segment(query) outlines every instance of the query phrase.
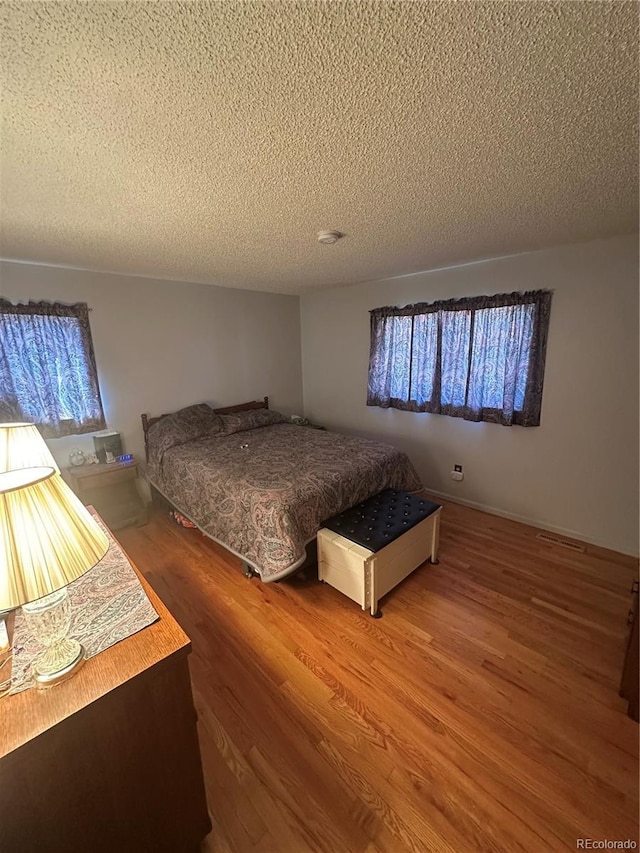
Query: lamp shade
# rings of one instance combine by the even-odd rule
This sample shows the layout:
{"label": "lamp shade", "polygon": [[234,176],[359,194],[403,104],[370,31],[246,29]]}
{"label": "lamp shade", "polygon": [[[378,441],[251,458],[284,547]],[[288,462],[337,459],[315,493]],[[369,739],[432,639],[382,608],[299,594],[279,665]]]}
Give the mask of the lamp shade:
{"label": "lamp shade", "polygon": [[0,428],[0,474],[12,470],[42,466],[51,467],[58,473],[59,468],[40,433],[33,423],[1,423]]}
{"label": "lamp shade", "polygon": [[77,497],[52,468],[41,467],[9,471],[0,475],[0,610],[10,610],[59,590],[78,578],[102,559],[109,547],[108,538]]}

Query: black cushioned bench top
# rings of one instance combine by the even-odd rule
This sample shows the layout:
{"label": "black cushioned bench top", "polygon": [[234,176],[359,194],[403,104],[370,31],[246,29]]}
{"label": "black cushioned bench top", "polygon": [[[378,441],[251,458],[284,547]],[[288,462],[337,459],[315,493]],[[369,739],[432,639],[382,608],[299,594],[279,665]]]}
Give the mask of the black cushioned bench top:
{"label": "black cushioned bench top", "polygon": [[380,550],[440,508],[440,505],[404,491],[386,490],[339,514],[324,522],[323,527],[331,530],[373,552]]}

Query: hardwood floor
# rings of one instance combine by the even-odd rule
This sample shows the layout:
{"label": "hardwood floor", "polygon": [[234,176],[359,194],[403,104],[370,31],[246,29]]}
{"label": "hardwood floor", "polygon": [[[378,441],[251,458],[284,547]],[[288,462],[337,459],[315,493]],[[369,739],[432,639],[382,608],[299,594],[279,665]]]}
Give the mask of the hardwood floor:
{"label": "hardwood floor", "polygon": [[584,554],[537,540],[536,529],[449,503],[442,513],[440,565],[424,565],[381,602],[385,617],[378,621],[310,574],[269,586],[241,575],[239,560],[196,531],[182,530],[159,513],[144,527],[119,531],[120,541],[192,639],[191,669],[208,799],[214,827],[204,846],[205,853],[309,853],[370,853],[575,850],[577,838],[638,841],[638,726],[625,715],[625,704],[618,696],[631,584],[638,561],[588,545]]}

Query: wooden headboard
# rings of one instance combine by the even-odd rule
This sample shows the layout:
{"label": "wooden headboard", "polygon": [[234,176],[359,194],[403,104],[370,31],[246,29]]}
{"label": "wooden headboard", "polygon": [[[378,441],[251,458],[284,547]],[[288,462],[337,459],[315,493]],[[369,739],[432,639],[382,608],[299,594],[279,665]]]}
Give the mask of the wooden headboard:
{"label": "wooden headboard", "polygon": [[[243,411],[258,409],[269,409],[269,399],[266,395],[261,402],[256,400],[240,404],[216,409],[212,410],[217,414],[228,414]],[[166,413],[162,415],[154,417],[149,417],[146,413],[142,413],[141,420],[144,434],[145,452],[145,456],[148,463],[148,430],[158,421],[172,413]]]}

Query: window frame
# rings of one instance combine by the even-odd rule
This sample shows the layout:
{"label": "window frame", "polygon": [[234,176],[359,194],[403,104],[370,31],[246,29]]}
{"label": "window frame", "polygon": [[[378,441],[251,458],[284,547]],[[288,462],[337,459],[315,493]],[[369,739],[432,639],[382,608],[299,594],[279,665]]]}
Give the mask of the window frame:
{"label": "window frame", "polygon": [[[553,292],[548,290],[516,292],[412,304],[401,307],[388,306],[370,310],[370,327],[371,333],[367,398],[367,406],[447,415],[477,422],[481,421],[505,425],[538,426],[540,422],[550,311]],[[475,312],[523,305],[534,305],[532,338],[530,344],[527,377],[523,409],[510,412],[497,408],[472,409],[468,405],[468,385],[464,405],[442,404],[442,371],[443,353],[442,338],[443,314],[461,311],[471,314],[466,370],[470,371],[474,353],[473,340]],[[388,320],[402,317],[412,317],[408,363],[404,369],[409,373],[407,399],[387,396],[374,386],[376,377],[379,373],[378,361],[383,345],[383,338]],[[430,400],[411,400],[415,318],[437,313],[436,349],[432,396]]]}

